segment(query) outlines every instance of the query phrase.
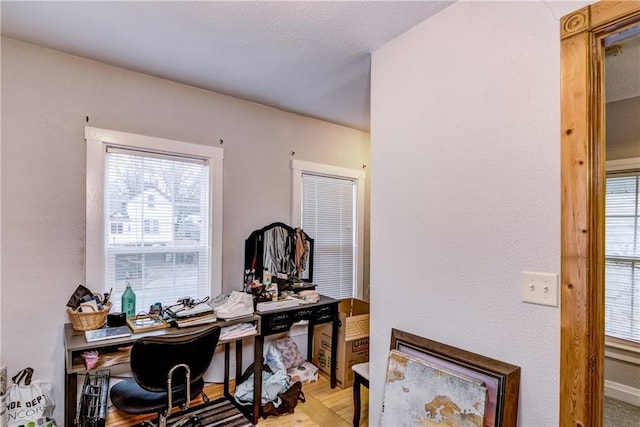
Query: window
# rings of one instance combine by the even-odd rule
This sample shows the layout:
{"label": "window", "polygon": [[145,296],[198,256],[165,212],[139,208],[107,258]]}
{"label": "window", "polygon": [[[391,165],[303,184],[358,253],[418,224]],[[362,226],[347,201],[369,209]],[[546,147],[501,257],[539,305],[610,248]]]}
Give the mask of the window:
{"label": "window", "polygon": [[[160,234],[160,225],[159,220],[155,219],[153,220],[145,219],[143,220],[144,228],[144,233],[147,234]],[[172,225],[172,221],[169,221],[169,219],[167,219],[167,223]]]}
{"label": "window", "polygon": [[87,287],[95,291],[112,292],[112,300],[116,310],[120,310],[120,297],[129,282],[136,294],[136,311],[145,311],[156,302],[168,305],[176,302],[179,297],[189,296],[197,299],[221,293],[222,152],[220,148],[87,127],[84,132],[87,143],[87,238],[86,251]]}
{"label": "window", "polygon": [[[629,165],[633,165],[635,160],[627,161],[607,162],[607,170],[605,212],[606,223],[605,256],[605,332],[608,337],[630,342],[640,344],[640,167],[629,169]],[[636,161],[640,165],[640,158]]]}
{"label": "window", "polygon": [[111,234],[122,234],[123,232],[123,223],[112,222],[110,225],[111,230]]}
{"label": "window", "polygon": [[292,223],[300,227],[314,240],[313,281],[317,286],[320,293],[335,298],[363,297],[362,273],[363,265],[363,249],[364,193],[365,175],[362,171],[292,160],[291,166],[293,179]]}

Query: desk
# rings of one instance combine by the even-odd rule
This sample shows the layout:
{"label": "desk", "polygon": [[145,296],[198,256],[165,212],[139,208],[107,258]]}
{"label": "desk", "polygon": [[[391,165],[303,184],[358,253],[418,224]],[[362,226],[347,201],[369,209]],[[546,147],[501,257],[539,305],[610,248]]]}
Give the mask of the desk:
{"label": "desk", "polygon": [[[102,354],[117,354],[117,348],[129,346],[141,337],[183,333],[193,331],[207,326],[216,325],[223,327],[241,323],[251,322],[257,326],[257,335],[254,335],[256,360],[262,360],[262,340],[260,334],[260,326],[261,318],[256,315],[231,321],[219,321],[212,324],[195,326],[186,328],[169,328],[137,333],[133,333],[130,337],[110,339],[95,342],[87,343],[83,332],[74,331],[70,323],[64,324],[65,370],[65,426],[73,427],[77,408],[77,374],[87,374],[81,356],[82,352],[89,350],[97,350]],[[246,337],[228,341],[220,340],[219,344],[225,345],[225,379],[224,388],[225,396],[231,397],[229,390],[229,352],[231,342],[236,341],[236,380],[240,377],[242,364],[242,339]],[[254,388],[253,423],[257,423],[260,413],[260,399],[262,371],[260,363],[254,363]],[[129,368],[128,357],[122,357],[110,366],[96,366],[95,369],[108,369],[112,372],[121,373],[128,372]]]}
{"label": "desk", "polygon": [[[257,424],[260,414],[264,336],[267,336],[288,331],[294,323],[303,320],[308,320],[308,343],[307,360],[311,362],[313,354],[313,335],[315,325],[332,322],[331,379],[331,389],[336,387],[337,337],[338,333],[338,310],[339,300],[320,295],[320,302],[265,312],[256,312],[253,316],[231,321],[217,321],[216,325],[223,327],[251,321],[257,325],[258,334],[254,336],[254,401],[252,412],[253,423]],[[131,345],[138,339],[145,336],[153,336],[186,332],[202,328],[203,325],[180,329],[170,328],[132,334],[128,337],[104,340],[91,343],[86,342],[84,332],[74,331],[71,324],[64,324],[65,368],[65,426],[73,427],[77,407],[77,375],[87,373],[81,358],[82,352],[89,350],[98,350],[102,353],[114,352],[120,347]],[[225,364],[224,393],[227,398],[234,399],[229,389],[229,358],[231,342],[236,341],[236,383],[241,375],[242,365],[242,337],[237,340],[219,341],[225,347]],[[129,368],[128,357],[116,364],[106,367],[96,366],[96,369],[107,368],[118,373],[127,372]]]}
{"label": "desk", "polygon": [[293,323],[304,320],[308,320],[308,333],[307,360],[311,363],[313,354],[313,335],[315,326],[324,323],[332,322],[331,370],[331,388],[335,388],[336,382],[337,346],[338,326],[338,310],[339,300],[338,300],[321,295],[318,303],[304,305],[263,312],[255,311],[262,319],[261,323],[262,328],[260,337],[256,337],[256,341],[260,341],[259,346],[262,348],[264,337],[278,333],[289,331]]}

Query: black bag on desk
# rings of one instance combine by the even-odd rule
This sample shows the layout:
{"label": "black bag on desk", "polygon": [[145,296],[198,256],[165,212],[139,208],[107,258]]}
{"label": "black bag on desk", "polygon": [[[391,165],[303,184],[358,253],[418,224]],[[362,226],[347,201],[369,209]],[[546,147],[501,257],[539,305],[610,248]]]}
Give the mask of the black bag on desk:
{"label": "black bag on desk", "polygon": [[99,370],[94,373],[86,373],[81,395],[81,401],[78,413],[76,419],[76,424],[82,427],[105,427],[108,408],[108,399],[110,376],[110,370]]}

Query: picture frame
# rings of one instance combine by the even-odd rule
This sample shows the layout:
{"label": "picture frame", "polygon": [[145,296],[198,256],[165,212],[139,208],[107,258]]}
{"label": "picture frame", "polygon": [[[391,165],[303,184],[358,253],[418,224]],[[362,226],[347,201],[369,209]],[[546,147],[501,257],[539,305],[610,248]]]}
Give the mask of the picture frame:
{"label": "picture frame", "polygon": [[139,314],[126,320],[127,325],[132,332],[136,333],[155,330],[168,328],[171,326],[170,323],[164,320],[158,315],[143,314]]}
{"label": "picture frame", "polygon": [[399,351],[406,354],[426,361],[434,366],[440,366],[445,369],[483,382],[487,388],[488,392],[487,404],[485,412],[485,427],[516,427],[517,423],[519,392],[521,371],[520,367],[459,348],[422,337],[394,328],[391,332],[391,338],[390,349]]}

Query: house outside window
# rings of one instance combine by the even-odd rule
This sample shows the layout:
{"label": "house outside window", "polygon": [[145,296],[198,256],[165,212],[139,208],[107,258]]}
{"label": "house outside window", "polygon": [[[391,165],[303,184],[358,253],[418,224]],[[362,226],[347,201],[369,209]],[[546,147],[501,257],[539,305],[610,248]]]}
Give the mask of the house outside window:
{"label": "house outside window", "polygon": [[640,352],[640,158],[607,162],[607,170],[605,208],[605,218],[606,224],[605,237],[605,331],[608,345],[618,346],[620,345],[633,347]]}
{"label": "house outside window", "polygon": [[292,178],[292,224],[299,226],[314,240],[313,281],[317,286],[318,292],[333,298],[363,298],[364,195],[365,175],[364,171],[295,160],[291,160]]}
{"label": "house outside window", "polygon": [[[168,306],[184,295],[199,299],[221,293],[222,149],[177,141],[87,127],[84,132],[87,143],[87,286],[95,291],[111,292],[115,310],[120,310],[120,297],[129,282],[136,294],[136,311],[145,311],[156,301]],[[179,231],[186,218],[201,218],[197,223],[190,221],[199,230],[184,234]]]}
{"label": "house outside window", "polygon": [[[160,221],[156,219],[152,220],[148,219],[144,219],[146,220],[143,220],[144,228],[144,233],[147,234],[160,234]],[[166,222],[170,222],[167,218]]]}

